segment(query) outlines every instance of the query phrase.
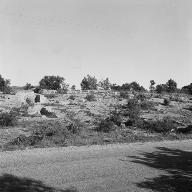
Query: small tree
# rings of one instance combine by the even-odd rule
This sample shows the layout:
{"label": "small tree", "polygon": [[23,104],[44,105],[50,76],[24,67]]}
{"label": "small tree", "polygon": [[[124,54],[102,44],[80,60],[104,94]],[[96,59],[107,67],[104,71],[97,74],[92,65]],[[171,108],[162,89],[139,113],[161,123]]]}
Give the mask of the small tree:
{"label": "small tree", "polygon": [[44,76],[43,80],[42,78],[41,81],[39,83],[39,87],[42,89],[54,90],[58,90],[62,89],[66,87],[66,83],[64,81],[66,80],[62,77],[58,76]]}
{"label": "small tree", "polygon": [[152,80],[150,82],[150,87],[149,88],[152,93],[155,89],[154,84],[155,86],[155,82],[156,81]]}
{"label": "small tree", "polygon": [[111,84],[109,80],[109,78],[107,78],[104,80],[99,82],[99,86],[103,88],[105,90],[109,90],[111,88]]}
{"label": "small tree", "polygon": [[161,93],[168,91],[167,90],[167,85],[163,84],[159,84],[158,86],[157,84],[155,91],[160,94]]}
{"label": "small tree", "polygon": [[177,84],[174,80],[170,79],[171,80],[168,80],[166,84],[167,86],[167,92],[176,92],[177,90]]}
{"label": "small tree", "polygon": [[186,86],[182,87],[181,92],[192,95],[192,83]]}
{"label": "small tree", "polygon": [[11,89],[10,84],[10,80],[6,79],[5,79],[0,75],[0,91],[4,92],[5,93],[10,93]]}
{"label": "small tree", "polygon": [[71,91],[75,91],[76,90],[76,86],[74,85],[71,86]]}
{"label": "small tree", "polygon": [[24,90],[28,90],[34,88],[34,86],[33,86],[29,83],[28,83],[24,86]]}
{"label": "small tree", "polygon": [[81,83],[81,89],[84,90],[96,90],[97,88],[97,79],[96,78],[89,75],[86,76],[88,77],[84,77]]}

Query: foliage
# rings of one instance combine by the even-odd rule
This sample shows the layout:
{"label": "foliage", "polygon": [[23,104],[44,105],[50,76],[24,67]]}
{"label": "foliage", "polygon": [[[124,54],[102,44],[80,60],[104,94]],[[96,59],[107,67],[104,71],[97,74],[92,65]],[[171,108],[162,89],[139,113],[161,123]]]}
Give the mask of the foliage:
{"label": "foliage", "polygon": [[89,75],[86,76],[88,77],[84,77],[81,83],[81,89],[84,90],[96,90],[97,88],[97,79],[96,78]]}
{"label": "foliage", "polygon": [[6,94],[10,94],[10,93],[12,90],[10,86],[10,80],[6,79],[5,79],[0,75],[0,91]]}
{"label": "foliage", "polygon": [[167,91],[167,86],[164,84],[159,84],[158,86],[157,84],[155,91],[160,94]]}
{"label": "foliage", "polygon": [[58,76],[44,76],[39,83],[40,88],[43,89],[53,90],[57,90],[61,89],[66,86],[66,83],[64,81],[66,80],[62,77]]}
{"label": "foliage", "polygon": [[120,91],[120,97],[124,98],[125,99],[129,99],[129,95],[128,91]]}
{"label": "foliage", "polygon": [[167,88],[167,92],[172,92],[172,93],[177,91],[177,84],[174,80],[170,79],[169,79],[166,84]]}
{"label": "foliage", "polygon": [[12,112],[2,112],[4,113],[0,113],[0,127],[15,126],[17,124],[17,120],[16,115]]}
{"label": "foliage", "polygon": [[182,87],[181,92],[192,95],[192,83],[186,86]]}
{"label": "foliage", "polygon": [[68,98],[68,100],[75,100],[76,96],[75,98],[75,95],[70,95]]}
{"label": "foliage", "polygon": [[144,87],[140,85],[136,82],[134,80],[134,82],[122,84],[122,86],[120,86],[115,84],[111,85],[111,89],[117,91],[133,91],[142,92],[146,91]]}
{"label": "foliage", "polygon": [[71,91],[75,91],[76,90],[76,86],[74,85],[71,86]]}
{"label": "foliage", "polygon": [[156,81],[152,80],[150,82],[150,87],[149,88],[152,93],[155,89],[154,84],[155,86],[155,82]]}
{"label": "foliage", "polygon": [[103,88],[105,90],[109,90],[111,86],[111,84],[109,80],[109,78],[107,78],[104,80],[99,82],[99,86]]}
{"label": "foliage", "polygon": [[143,123],[141,127],[142,128],[148,130],[149,130],[160,133],[165,133],[169,132],[173,129],[175,129],[175,127],[174,123],[171,119],[164,117],[166,118],[161,119],[161,120],[145,121]]}
{"label": "foliage", "polygon": [[25,90],[29,90],[35,87],[33,86],[29,83],[27,83],[24,87],[23,89]]}
{"label": "foliage", "polygon": [[101,132],[105,132],[106,133],[111,131],[115,129],[115,124],[114,123],[110,118],[109,116],[108,118],[106,118],[101,120],[96,128],[96,131]]}
{"label": "foliage", "polygon": [[170,104],[170,100],[166,98],[165,97],[163,105],[164,104],[166,106],[168,106]]}
{"label": "foliage", "polygon": [[171,80],[168,80],[166,84],[161,84],[157,85],[155,90],[157,93],[161,93],[166,92],[172,93],[177,91],[177,84],[174,80],[170,79]]}
{"label": "foliage", "polygon": [[39,94],[41,90],[42,89],[38,86],[34,89],[34,93],[35,93]]}
{"label": "foliage", "polygon": [[149,110],[154,109],[154,102],[150,101],[149,101],[145,100],[147,101],[142,101],[140,104],[141,109],[144,110]]}
{"label": "foliage", "polygon": [[41,115],[45,115],[47,117],[52,118],[56,118],[57,117],[54,112],[50,112],[45,108],[43,107],[40,111]]}
{"label": "foliage", "polygon": [[87,101],[96,101],[96,98],[94,92],[91,92],[87,94],[85,98]]}

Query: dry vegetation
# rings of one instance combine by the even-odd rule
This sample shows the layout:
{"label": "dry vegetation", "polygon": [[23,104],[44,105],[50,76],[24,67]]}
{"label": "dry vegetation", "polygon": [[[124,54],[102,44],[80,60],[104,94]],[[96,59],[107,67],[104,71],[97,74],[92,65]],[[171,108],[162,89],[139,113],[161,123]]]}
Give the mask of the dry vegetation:
{"label": "dry vegetation", "polygon": [[112,91],[84,91],[80,92],[76,91],[65,94],[49,94],[40,95],[40,102],[35,103],[36,94],[31,91],[20,91],[15,95],[10,95],[2,94],[0,102],[1,106],[0,125],[0,145],[2,150],[8,150],[21,149],[33,147],[50,147],[54,146],[87,145],[113,143],[122,142],[120,143],[142,141],[153,141],[165,139],[176,139],[191,138],[192,134],[191,128],[192,111],[191,113],[192,103],[190,96],[183,94],[152,94],[147,92],[143,93],[135,92],[134,93],[128,92],[121,93]]}
{"label": "dry vegetation", "polygon": [[[74,86],[69,90],[64,78],[57,76],[45,76],[40,82],[37,88],[28,83],[22,88],[13,90],[10,86],[10,82],[4,79],[0,76],[1,87],[0,100],[0,146],[1,150],[7,150],[22,149],[34,147],[50,147],[54,146],[87,145],[113,143],[124,143],[140,141],[152,141],[168,139],[181,139],[192,138],[192,97],[191,95],[192,85],[186,86],[178,91],[176,82],[171,79],[165,84],[158,85],[154,88],[155,82],[151,81],[150,91],[146,90],[136,82],[128,83],[119,86],[115,84],[111,85],[108,78],[98,83],[96,78],[89,75],[82,80],[81,85],[82,91],[75,90]],[[103,88],[98,90],[98,85]],[[10,90],[9,94],[6,90]]]}

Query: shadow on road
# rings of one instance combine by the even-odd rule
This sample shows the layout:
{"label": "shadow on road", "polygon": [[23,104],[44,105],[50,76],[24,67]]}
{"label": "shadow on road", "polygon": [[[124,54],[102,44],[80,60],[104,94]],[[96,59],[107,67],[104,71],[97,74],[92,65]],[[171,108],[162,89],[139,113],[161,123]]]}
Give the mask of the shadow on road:
{"label": "shadow on road", "polygon": [[77,192],[77,190],[73,189],[67,189],[63,190],[54,188],[46,185],[40,181],[35,180],[27,178],[25,178],[14,176],[10,174],[5,174],[1,176],[0,177],[0,191],[3,192]]}
{"label": "shadow on road", "polygon": [[167,174],[163,174],[153,178],[147,179],[145,181],[138,183],[136,183],[138,187],[148,189],[152,189],[153,191],[160,192],[188,192],[192,191],[192,152],[185,151],[174,149],[170,149],[162,147],[158,147],[156,152],[150,153],[145,153],[139,154],[143,156],[129,156],[128,158],[132,158],[131,162],[142,164],[154,168],[167,172]]}

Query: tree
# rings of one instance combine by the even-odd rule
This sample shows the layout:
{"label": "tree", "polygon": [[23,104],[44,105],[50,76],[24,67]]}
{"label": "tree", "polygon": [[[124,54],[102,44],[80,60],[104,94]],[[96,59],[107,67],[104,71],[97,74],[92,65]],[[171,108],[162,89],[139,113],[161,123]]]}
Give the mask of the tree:
{"label": "tree", "polygon": [[107,78],[104,80],[99,82],[99,86],[103,88],[105,90],[109,90],[111,88],[111,84],[109,80],[109,78]]}
{"label": "tree", "polygon": [[174,80],[170,79],[169,79],[166,84],[167,88],[167,92],[176,92],[177,90],[177,84]]}
{"label": "tree", "polygon": [[10,80],[6,79],[5,79],[0,75],[0,91],[4,92],[5,93],[10,93],[11,89],[10,84]]}
{"label": "tree", "polygon": [[34,86],[33,86],[29,83],[28,83],[24,86],[24,90],[28,90],[34,88]]}
{"label": "tree", "polygon": [[39,85],[41,89],[56,90],[62,89],[66,87],[66,83],[64,81],[66,80],[62,77],[58,76],[44,76],[39,83]]}
{"label": "tree", "polygon": [[134,81],[135,82],[130,83],[131,90],[137,91],[141,92],[139,91],[145,91],[145,88],[144,87],[139,85],[138,83]]}
{"label": "tree", "polygon": [[71,86],[71,91],[75,91],[76,90],[76,86],[74,85]]}
{"label": "tree", "polygon": [[149,88],[152,93],[155,89],[154,84],[155,86],[155,82],[156,81],[152,80],[150,82],[150,87]]}
{"label": "tree", "polygon": [[182,87],[181,92],[192,95],[192,83],[186,86]]}
{"label": "tree", "polygon": [[84,77],[81,83],[81,89],[84,90],[96,90],[97,88],[97,79],[96,78],[89,75],[86,76],[88,77]]}
{"label": "tree", "polygon": [[161,93],[168,91],[167,90],[167,85],[165,84],[159,84],[158,86],[157,84],[155,91],[160,94]]}

